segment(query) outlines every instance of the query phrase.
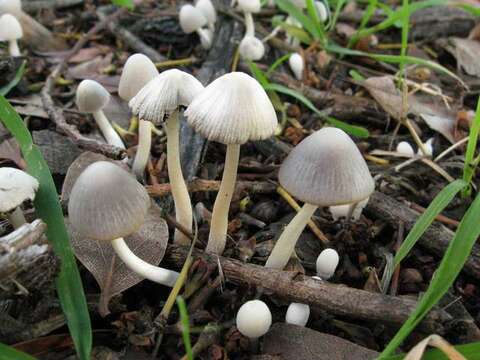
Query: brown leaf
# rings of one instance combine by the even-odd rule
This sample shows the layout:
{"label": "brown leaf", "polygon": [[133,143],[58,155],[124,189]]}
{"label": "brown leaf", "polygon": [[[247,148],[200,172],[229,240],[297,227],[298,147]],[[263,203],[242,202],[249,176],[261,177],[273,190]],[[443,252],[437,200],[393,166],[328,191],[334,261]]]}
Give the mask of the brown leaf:
{"label": "brown leaf", "polygon": [[440,336],[435,334],[429,336],[419,343],[413,348],[410,351],[405,357],[404,360],[421,360],[425,351],[428,346],[434,347],[440,349],[444,354],[448,356],[448,359],[453,360],[466,360],[466,358],[461,354],[450,344]]}
{"label": "brown leaf", "polygon": [[23,169],[27,168],[22,156],[20,149],[16,140],[12,138],[8,140],[3,141],[0,145],[0,160],[7,160],[11,161],[16,164],[19,168]]}
{"label": "brown leaf", "polygon": [[480,77],[480,62],[478,61],[478,57],[480,53],[480,42],[473,40],[453,37],[449,39],[449,47],[447,44],[446,48],[457,60],[458,65],[469,75]]}
{"label": "brown leaf", "polygon": [[363,85],[369,92],[374,99],[378,102],[380,106],[396,120],[400,121],[402,117],[402,110],[403,106],[402,101],[402,97],[400,91],[396,88],[392,78],[389,76],[382,76],[380,77],[371,77],[364,81]]}

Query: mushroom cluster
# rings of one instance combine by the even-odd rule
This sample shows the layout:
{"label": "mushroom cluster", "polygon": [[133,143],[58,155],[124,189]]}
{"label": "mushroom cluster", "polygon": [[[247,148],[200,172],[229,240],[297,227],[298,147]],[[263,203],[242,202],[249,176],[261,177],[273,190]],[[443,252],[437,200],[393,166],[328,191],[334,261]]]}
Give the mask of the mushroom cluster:
{"label": "mushroom cluster", "polygon": [[261,9],[261,4],[260,0],[238,0],[237,8],[244,14],[245,26],[246,29],[245,34],[239,45],[239,52],[241,57],[246,60],[257,61],[263,57],[265,52],[265,47],[262,41],[255,37],[255,26],[253,18],[253,13],[259,13]]}
{"label": "mushroom cluster", "polygon": [[204,49],[208,50],[212,45],[215,28],[216,19],[217,17],[215,8],[210,0],[197,0],[195,6],[188,4],[182,6],[179,13],[179,18],[180,26],[185,34],[197,33],[201,44]]}

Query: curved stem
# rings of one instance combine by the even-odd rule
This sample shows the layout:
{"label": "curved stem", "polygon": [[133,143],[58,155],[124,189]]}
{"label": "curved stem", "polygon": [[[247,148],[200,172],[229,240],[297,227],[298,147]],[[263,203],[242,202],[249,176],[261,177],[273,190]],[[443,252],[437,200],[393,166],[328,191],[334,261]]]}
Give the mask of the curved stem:
{"label": "curved stem", "polygon": [[[165,129],[167,137],[167,164],[172,194],[175,206],[176,221],[186,229],[191,231],[192,227],[192,207],[187,187],[184,180],[180,162],[179,147],[179,129],[178,110],[175,110],[169,117],[165,124]],[[191,240],[178,230],[175,230],[174,241],[176,244],[185,245],[189,245]]]}
{"label": "curved stem", "polygon": [[12,57],[19,57],[21,56],[20,51],[19,49],[17,40],[10,40],[9,43],[9,52]]}
{"label": "curved stem", "polygon": [[200,39],[201,44],[203,48],[207,50],[211,48],[213,39],[213,32],[209,29],[204,29],[200,28],[196,31]]}
{"label": "curved stem", "polygon": [[166,286],[173,287],[180,273],[153,265],[141,259],[133,253],[125,242],[123,238],[117,238],[111,242],[113,248],[118,257],[124,262],[126,266],[137,274],[147,279]]}
{"label": "curved stem", "polygon": [[149,158],[151,146],[152,134],[152,129],[150,121],[139,120],[139,137],[137,150],[132,167],[133,172],[139,180],[143,179],[144,172]]}
{"label": "curved stem", "polygon": [[8,214],[7,217],[10,223],[13,227],[15,229],[17,229],[27,222],[24,216],[22,209],[18,206],[15,210]]}
{"label": "curved stem", "polygon": [[221,184],[214,205],[212,213],[211,224],[208,243],[206,249],[207,252],[222,254],[225,249],[228,224],[228,215],[231,201],[234,191],[240,152],[240,144],[229,144],[227,147],[224,170]]}
{"label": "curved stem", "polygon": [[299,211],[284,230],[283,232],[277,241],[264,267],[282,269],[286,266],[295,248],[295,246],[300,236],[306,225],[317,208],[317,206],[306,203]]}
{"label": "curved stem", "polygon": [[254,36],[255,33],[254,22],[253,18],[252,13],[246,12],[245,14],[244,12],[245,25],[246,29],[245,36]]}
{"label": "curved stem", "polygon": [[93,116],[102,133],[108,144],[119,147],[120,148],[125,149],[125,146],[122,140],[118,134],[113,128],[109,121],[102,110],[93,113]]}

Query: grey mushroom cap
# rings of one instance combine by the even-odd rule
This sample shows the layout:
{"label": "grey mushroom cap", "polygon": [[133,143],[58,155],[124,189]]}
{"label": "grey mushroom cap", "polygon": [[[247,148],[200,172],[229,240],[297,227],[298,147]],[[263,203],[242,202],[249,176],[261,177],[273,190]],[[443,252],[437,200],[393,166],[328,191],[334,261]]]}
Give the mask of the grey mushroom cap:
{"label": "grey mushroom cap", "polygon": [[316,132],[306,138],[292,150],[283,163],[279,172],[279,182],[288,192],[301,201],[321,207],[356,203],[370,196],[374,189],[374,182],[367,165],[355,143],[345,132],[337,128],[327,127]]}
{"label": "grey mushroom cap", "polygon": [[159,75],[158,71],[154,63],[145,55],[138,53],[130,56],[124,65],[121,76],[118,88],[119,97],[127,101],[131,100],[146,84],[154,78]]}
{"label": "grey mushroom cap", "polygon": [[102,110],[108,103],[110,99],[110,95],[108,91],[99,83],[93,80],[87,80],[82,81],[79,85],[76,92],[76,104],[78,108],[81,112],[89,113],[93,113]]}
{"label": "grey mushroom cap", "polygon": [[70,195],[68,207],[70,223],[78,233],[87,238],[102,241],[109,241],[130,235],[137,231],[145,221],[150,205],[150,199],[145,189],[132,175],[122,168],[110,162],[100,161],[89,165],[78,178],[73,187]]}
{"label": "grey mushroom cap", "polygon": [[27,200],[33,201],[39,186],[37,179],[23,171],[15,168],[5,167],[0,168],[0,213],[6,213],[13,210]]}
{"label": "grey mushroom cap", "polygon": [[219,77],[205,88],[192,102],[185,112],[189,125],[198,133],[210,140],[226,144],[242,144],[248,141],[265,139],[273,135],[278,124],[276,113],[272,104],[266,92],[254,78],[242,72],[232,72]]}

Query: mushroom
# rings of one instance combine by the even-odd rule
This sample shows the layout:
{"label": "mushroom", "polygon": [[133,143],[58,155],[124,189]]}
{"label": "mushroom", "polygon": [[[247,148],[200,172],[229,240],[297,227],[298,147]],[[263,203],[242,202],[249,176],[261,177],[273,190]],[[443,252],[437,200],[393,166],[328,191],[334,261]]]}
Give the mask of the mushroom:
{"label": "mushroom", "polygon": [[107,105],[110,99],[110,95],[106,89],[99,83],[93,80],[83,80],[78,86],[76,94],[76,103],[78,108],[81,112],[90,113],[92,114],[95,120],[108,144],[124,149],[126,148],[122,140],[118,134],[113,128],[102,109]]}
{"label": "mushroom", "polygon": [[203,15],[207,20],[207,23],[209,28],[212,33],[215,31],[215,25],[217,18],[217,14],[215,8],[210,0],[198,0],[195,5],[195,9],[196,7]]}
{"label": "mushroom", "polygon": [[354,208],[355,204],[370,196],[374,189],[374,183],[366,163],[356,145],[345,132],[337,128],[325,127],[309,136],[293,149],[282,164],[279,173],[279,181],[282,186],[295,197],[305,203],[285,229],[277,241],[266,263],[265,267],[283,269],[287,263],[294,250],[297,240],[316,209],[320,207],[349,204]]}
{"label": "mushroom", "polygon": [[21,0],[0,0],[0,14],[4,14],[7,13],[9,14],[16,15],[22,12],[22,7]]}
{"label": "mushroom", "polygon": [[285,323],[293,324],[304,327],[307,323],[310,315],[310,309],[309,305],[300,303],[291,303],[288,308],[286,314]]}
{"label": "mushroom", "polygon": [[[129,103],[133,113],[141,119],[151,122],[155,125],[164,125],[167,136],[167,160],[168,172],[174,201],[177,222],[190,230],[192,226],[192,207],[180,164],[179,143],[179,129],[180,123],[178,118],[180,106],[188,106],[195,96],[203,90],[203,86],[196,78],[189,74],[176,69],[172,69],[163,72],[148,83],[138,93]],[[191,241],[183,234],[176,229],[175,236],[175,242],[186,246]]]}
{"label": "mushroom", "polygon": [[317,258],[316,263],[316,269],[318,277],[323,280],[327,280],[333,276],[338,265],[339,261],[339,257],[338,252],[331,248],[329,248],[322,251]]}
{"label": "mushroom", "polygon": [[238,9],[244,13],[245,25],[246,29],[245,36],[250,36],[254,37],[255,31],[253,18],[252,13],[259,13],[261,9],[261,5],[260,0],[238,0]]}
{"label": "mushroom", "polygon": [[125,170],[111,162],[105,161],[98,161],[88,166],[77,179],[71,191],[68,205],[69,219],[72,226],[81,236],[98,241],[110,241],[117,255],[131,270],[143,277],[166,286],[173,286],[178,276],[177,272],[152,265],[137,257],[128,247],[123,238],[132,234],[138,230],[145,221],[150,205],[150,199],[144,187],[136,181],[134,177]]}
{"label": "mushroom", "polygon": [[[424,143],[423,144],[426,152],[425,155],[429,157],[431,157],[433,154],[433,144],[434,138],[430,138]],[[424,155],[420,149],[417,150],[417,155],[422,156]]]}
{"label": "mushroom", "polygon": [[23,37],[23,31],[21,26],[18,20],[13,15],[9,14],[5,14],[0,17],[0,41],[9,41],[9,54],[13,57],[17,57],[21,56],[17,40]]}
{"label": "mushroom", "polygon": [[314,4],[318,14],[320,21],[325,22],[328,20],[329,16],[329,11],[327,7],[323,2],[324,1],[315,1]]}
{"label": "mushroom", "polygon": [[413,157],[415,153],[412,147],[409,143],[405,141],[402,141],[397,144],[396,151],[397,152],[400,154],[405,155],[409,157]]}
{"label": "mushroom", "polygon": [[23,171],[14,168],[4,167],[0,169],[0,213],[5,214],[12,226],[16,229],[27,222],[26,220],[20,206],[24,202],[28,200],[33,201],[39,186],[37,179]]}
{"label": "mushroom", "polygon": [[[120,97],[126,101],[130,101],[146,84],[154,78],[159,75],[158,71],[154,63],[145,55],[137,53],[130,56],[127,60],[123,68],[119,84],[118,92]],[[151,142],[151,123],[147,121],[139,120],[139,127],[138,148],[132,166],[132,170],[138,179],[142,179],[147,162],[150,154]]]}
{"label": "mushroom", "polygon": [[272,315],[267,305],[262,300],[251,300],[243,304],[238,311],[236,318],[236,326],[240,333],[248,338],[255,339],[260,337],[267,333],[270,328],[272,321]]}
{"label": "mushroom", "polygon": [[203,14],[201,10],[189,4],[185,4],[187,5],[182,6],[180,10],[179,17],[180,25],[185,34],[190,34],[196,32],[198,35],[203,48],[208,50],[211,46],[213,38],[213,32],[208,29],[203,29],[203,26],[207,25],[208,21],[206,17]]}
{"label": "mushroom", "polygon": [[221,254],[225,248],[228,222],[228,214],[236,180],[240,151],[240,145],[248,141],[265,139],[273,135],[278,124],[276,113],[265,91],[257,81],[245,73],[233,72],[221,76],[205,88],[192,102],[185,112],[189,124],[197,132],[211,141],[215,141],[227,145],[225,163],[222,181],[213,208],[209,238],[206,251]]}
{"label": "mushroom", "polygon": [[293,53],[289,58],[289,65],[297,80],[302,80],[303,76],[304,68],[304,61],[302,57],[299,53]]}
{"label": "mushroom", "polygon": [[344,205],[330,206],[329,209],[330,212],[334,221],[336,221],[341,218],[347,218],[349,213],[351,212],[351,219],[347,219],[348,221],[352,220],[357,222],[359,220],[363,210],[369,202],[369,196],[367,198],[357,203],[355,207],[352,212],[351,205]]}
{"label": "mushroom", "polygon": [[239,48],[239,52],[241,57],[246,60],[253,61],[258,61],[263,57],[265,52],[265,48],[263,42],[253,36],[246,35],[240,43]]}

